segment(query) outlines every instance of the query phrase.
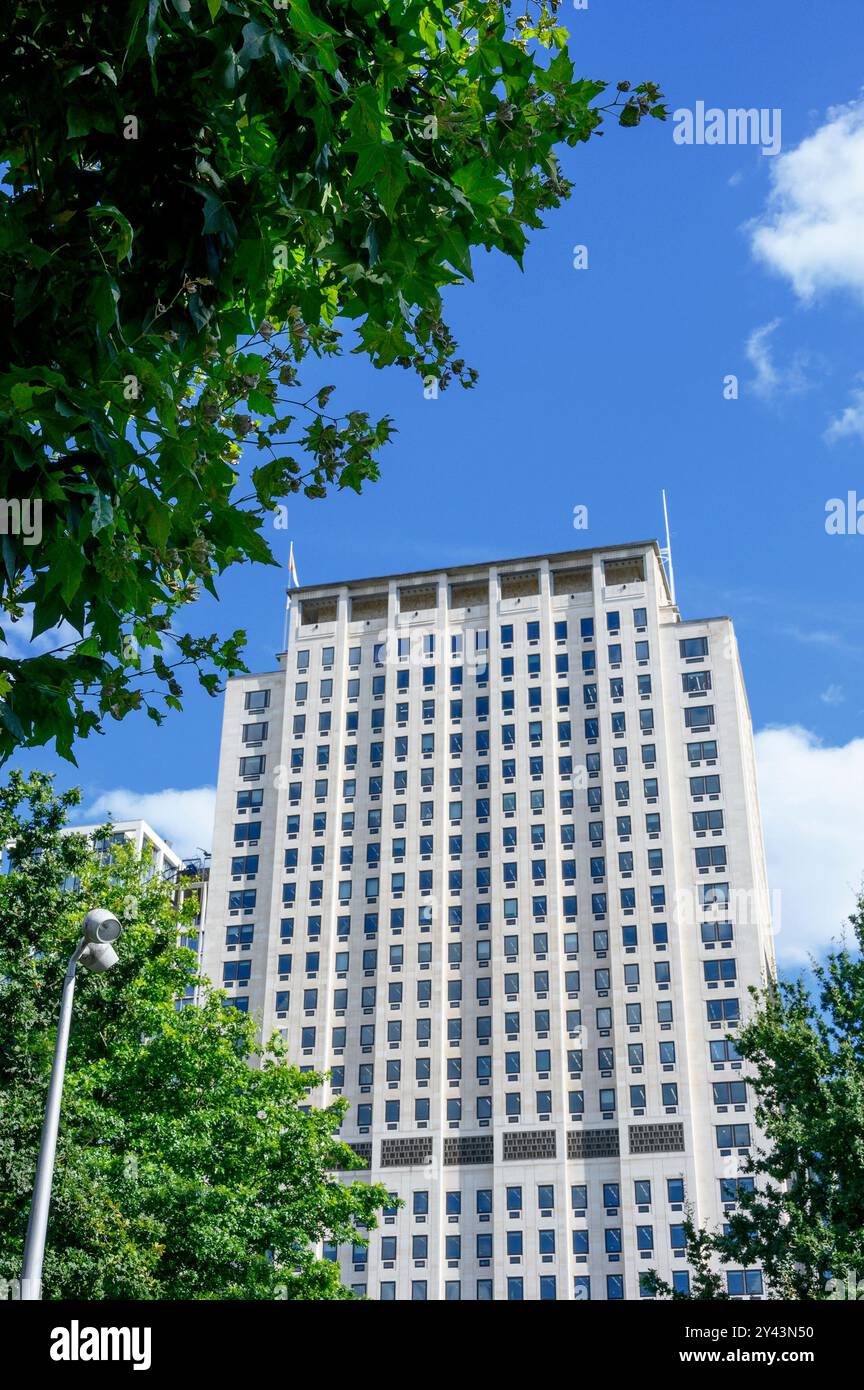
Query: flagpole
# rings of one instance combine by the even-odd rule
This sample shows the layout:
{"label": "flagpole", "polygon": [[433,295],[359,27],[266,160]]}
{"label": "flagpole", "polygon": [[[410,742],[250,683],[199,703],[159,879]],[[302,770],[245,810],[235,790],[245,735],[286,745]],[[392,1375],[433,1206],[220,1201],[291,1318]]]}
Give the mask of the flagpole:
{"label": "flagpole", "polygon": [[662,492],[662,501],[665,527],[666,543],[665,549],[661,551],[661,557],[666,560],[671,600],[674,605],[676,601],[674,574],[672,562],[671,540],[665,488]]}
{"label": "flagpole", "polygon": [[290,591],[286,591],[286,604],[284,626],[284,632],[283,645],[282,649],[283,653],[287,653],[291,602]]}
{"label": "flagpole", "polygon": [[299,583],[294,559],[293,544],[293,539],[289,547],[289,559],[288,563],[289,577],[289,582],[286,592],[286,602],[283,651],[287,653],[288,645],[291,605],[291,584],[299,588]]}

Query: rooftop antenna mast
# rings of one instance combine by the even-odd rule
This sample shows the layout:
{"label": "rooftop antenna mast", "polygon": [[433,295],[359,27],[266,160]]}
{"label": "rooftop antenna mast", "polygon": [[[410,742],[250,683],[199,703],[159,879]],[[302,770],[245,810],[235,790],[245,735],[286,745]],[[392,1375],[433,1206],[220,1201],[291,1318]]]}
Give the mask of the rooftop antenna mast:
{"label": "rooftop antenna mast", "polygon": [[662,497],[666,542],[665,547],[660,549],[660,555],[666,566],[672,603],[676,604],[674,573],[672,560],[670,530],[665,489],[662,489]]}
{"label": "rooftop antenna mast", "polygon": [[[290,591],[286,589],[286,604],[284,618],[282,653],[287,654],[291,605],[291,600]],[[287,655],[286,657],[286,665],[287,663]]]}
{"label": "rooftop antenna mast", "polygon": [[294,558],[293,541],[290,542],[288,567],[289,575],[289,581],[286,590],[286,604],[284,624],[283,652],[287,653],[289,634],[289,628],[291,608],[291,586],[300,587]]}

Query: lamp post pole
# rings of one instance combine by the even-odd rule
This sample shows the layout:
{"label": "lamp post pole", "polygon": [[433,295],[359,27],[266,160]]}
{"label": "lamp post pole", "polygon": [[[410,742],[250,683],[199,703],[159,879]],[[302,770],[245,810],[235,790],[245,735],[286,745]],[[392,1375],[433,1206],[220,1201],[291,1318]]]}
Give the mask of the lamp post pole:
{"label": "lamp post pole", "polygon": [[35,1183],[26,1238],[20,1296],[22,1301],[40,1300],[43,1264],[62,1096],[73,1004],[77,962],[87,943],[81,938],[69,962],[65,977],[47,1101],[41,1136]]}
{"label": "lamp post pole", "polygon": [[42,1274],[62,1097],[72,1013],[77,965],[79,960],[90,970],[100,974],[116,962],[117,957],[110,945],[120,934],[120,922],[106,909],[95,909],[86,916],[83,933],[70,959],[64,979],[60,1012],[34,1187],[25,1245],[19,1301],[39,1301],[42,1295]]}

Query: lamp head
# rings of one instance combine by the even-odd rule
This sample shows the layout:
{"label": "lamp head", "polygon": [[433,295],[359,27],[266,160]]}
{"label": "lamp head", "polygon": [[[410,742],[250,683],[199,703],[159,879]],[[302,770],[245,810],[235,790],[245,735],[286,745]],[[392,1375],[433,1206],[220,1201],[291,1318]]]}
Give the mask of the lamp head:
{"label": "lamp head", "polygon": [[83,926],[83,934],[87,942],[97,945],[111,943],[117,940],[122,930],[122,925],[113,913],[106,909],[93,909],[86,916]]}
{"label": "lamp head", "polygon": [[104,973],[117,963],[119,958],[111,945],[107,943],[99,943],[91,942],[84,949],[79,957],[79,963],[92,973]]}

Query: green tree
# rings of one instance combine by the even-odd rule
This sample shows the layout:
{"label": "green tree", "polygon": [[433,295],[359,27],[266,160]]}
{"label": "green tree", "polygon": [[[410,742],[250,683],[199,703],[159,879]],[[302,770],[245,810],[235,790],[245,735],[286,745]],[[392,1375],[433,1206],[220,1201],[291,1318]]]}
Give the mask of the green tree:
{"label": "green tree", "polygon": [[[191,668],[209,691],[241,667],[242,634],[192,636],[177,616],[232,563],[274,560],[263,529],[280,500],[300,491],[314,498],[373,479],[393,422],[331,405],[325,365],[348,347],[379,367],[399,365],[443,385],[475,381],[442,317],[442,292],[472,276],[471,248],[497,249],[520,262],[529,232],[572,191],[554,149],[587,141],[612,110],[625,128],[666,114],[658,88],[576,78],[557,4],[369,0],[13,0],[4,6],[0,75],[0,451],[0,602],[11,618],[30,620],[36,636],[65,623],[58,648],[35,656],[0,658],[0,754],[51,741],[70,758],[74,741],[140,707],[158,721],[181,701],[180,667]],[[248,481],[241,484],[243,441],[261,451]],[[38,543],[34,518],[16,512],[25,500],[41,502]]]}
{"label": "green tree", "polygon": [[[19,1278],[63,974],[87,909],[106,904],[124,921],[117,966],[101,977],[79,971],[61,1121],[45,1268],[46,1298],[250,1298],[350,1299],[333,1263],[314,1258],[311,1242],[362,1240],[388,1194],[365,1181],[341,1181],[337,1171],[364,1166],[336,1135],[346,1104],[340,1099],[325,1109],[308,1107],[310,1094],[323,1078],[291,1067],[278,1036],[267,1047],[256,1044],[253,1019],[224,1004],[225,995],[195,977],[195,952],[178,944],[178,916],[168,888],[127,845],[118,846],[109,865],[82,834],[62,834],[66,813],[79,799],[75,791],[56,796],[47,776],[14,774],[0,793],[0,838],[13,846],[11,869],[0,884],[0,1279]],[[177,1007],[188,986],[198,983],[198,1005]]]}
{"label": "green tree", "polygon": [[[754,1179],[754,1191],[738,1193],[738,1208],[727,1217],[728,1233],[696,1229],[688,1222],[688,1259],[698,1275],[691,1297],[724,1297],[724,1284],[709,1271],[725,1264],[762,1268],[767,1292],[773,1298],[814,1301],[846,1296],[847,1280],[864,1280],[864,893],[849,920],[855,944],[843,943],[813,967],[813,988],[803,980],[781,981],[765,991],[750,990],[758,1007],[736,1041],[748,1067],[748,1083],[756,1095],[756,1121],[765,1138],[741,1170]],[[654,1276],[653,1285],[662,1295],[672,1295],[670,1287]]]}

